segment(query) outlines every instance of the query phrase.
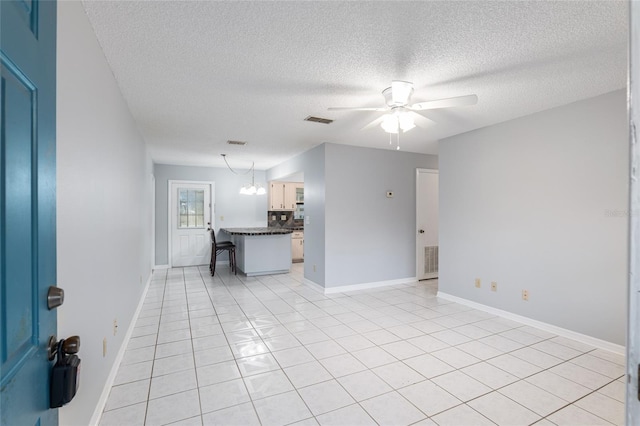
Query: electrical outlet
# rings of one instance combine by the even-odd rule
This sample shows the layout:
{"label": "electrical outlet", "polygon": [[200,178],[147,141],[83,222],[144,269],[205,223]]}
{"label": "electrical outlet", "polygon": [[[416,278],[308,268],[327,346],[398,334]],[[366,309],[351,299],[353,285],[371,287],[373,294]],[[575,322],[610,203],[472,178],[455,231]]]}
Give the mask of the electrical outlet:
{"label": "electrical outlet", "polygon": [[492,281],[491,284],[491,291],[492,291],[496,292],[497,290],[497,283],[496,281]]}
{"label": "electrical outlet", "polygon": [[271,218],[271,220],[275,221],[277,219],[276,215],[272,215]]}
{"label": "electrical outlet", "polygon": [[316,272],[316,266],[314,263],[313,268],[313,272]]}
{"label": "electrical outlet", "polygon": [[117,321],[117,319],[114,319],[113,322],[113,335],[115,336],[117,333],[118,326]]}
{"label": "electrical outlet", "polygon": [[475,287],[477,288],[481,288],[481,280],[480,278],[476,278],[475,281]]}
{"label": "electrical outlet", "polygon": [[528,301],[529,299],[529,294],[528,290],[523,290],[522,293],[522,298],[524,301]]}
{"label": "electrical outlet", "polygon": [[287,220],[287,216],[285,215],[281,215],[280,218],[280,220]]}
{"label": "electrical outlet", "polygon": [[103,357],[106,357],[107,349],[107,340],[106,336],[103,340]]}
{"label": "electrical outlet", "polygon": [[222,221],[224,221],[224,217],[222,214],[220,217],[221,222]]}

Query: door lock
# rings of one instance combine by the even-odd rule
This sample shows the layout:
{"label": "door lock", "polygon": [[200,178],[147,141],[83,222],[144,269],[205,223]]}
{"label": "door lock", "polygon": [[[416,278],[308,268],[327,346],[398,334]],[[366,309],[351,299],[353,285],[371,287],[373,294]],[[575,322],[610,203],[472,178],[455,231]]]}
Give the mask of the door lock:
{"label": "door lock", "polygon": [[417,232],[419,232],[421,234],[425,233],[425,231],[421,229]]}
{"label": "door lock", "polygon": [[47,297],[47,306],[49,310],[55,309],[60,306],[64,303],[64,291],[62,288],[54,286],[50,286],[48,290]]}
{"label": "door lock", "polygon": [[[79,379],[81,361],[76,354],[79,350],[80,346],[80,340],[78,336],[74,336],[55,342],[56,338],[52,335],[49,340],[49,345],[48,352],[57,358],[56,363],[52,367],[50,379],[50,408],[56,408],[61,407],[71,401],[74,397],[79,387]],[[55,345],[55,349],[51,348]]]}

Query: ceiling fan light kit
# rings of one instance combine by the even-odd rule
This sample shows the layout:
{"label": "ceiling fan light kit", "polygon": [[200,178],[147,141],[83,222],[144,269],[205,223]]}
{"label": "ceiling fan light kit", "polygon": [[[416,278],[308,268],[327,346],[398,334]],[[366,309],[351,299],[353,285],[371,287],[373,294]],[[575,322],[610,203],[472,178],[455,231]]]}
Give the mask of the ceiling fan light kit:
{"label": "ceiling fan light kit", "polygon": [[401,131],[404,133],[416,127],[413,117],[402,107],[395,107],[392,112],[384,116],[381,126],[387,133],[397,134]]}
{"label": "ceiling fan light kit", "polygon": [[417,111],[471,105],[477,104],[478,98],[475,94],[410,104],[411,97],[413,93],[413,83],[399,80],[393,80],[391,86],[381,91],[386,103],[386,107],[377,108],[367,107],[332,107],[327,109],[332,110],[346,110],[388,112],[382,117],[382,121],[378,118],[368,125],[363,128],[366,129],[380,122],[381,129],[390,134],[390,145],[391,143],[391,135],[396,133],[396,150],[399,150],[399,135],[401,130],[404,133],[416,127],[416,120],[424,126],[426,122],[432,121],[413,111]]}

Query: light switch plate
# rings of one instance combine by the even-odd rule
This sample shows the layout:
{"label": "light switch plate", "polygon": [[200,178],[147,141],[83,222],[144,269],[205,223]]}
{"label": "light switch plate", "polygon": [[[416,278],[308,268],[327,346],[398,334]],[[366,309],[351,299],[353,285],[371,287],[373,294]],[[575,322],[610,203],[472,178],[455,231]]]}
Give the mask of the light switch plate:
{"label": "light switch plate", "polygon": [[308,216],[305,216],[305,222],[307,225],[310,224],[310,216],[306,215]]}

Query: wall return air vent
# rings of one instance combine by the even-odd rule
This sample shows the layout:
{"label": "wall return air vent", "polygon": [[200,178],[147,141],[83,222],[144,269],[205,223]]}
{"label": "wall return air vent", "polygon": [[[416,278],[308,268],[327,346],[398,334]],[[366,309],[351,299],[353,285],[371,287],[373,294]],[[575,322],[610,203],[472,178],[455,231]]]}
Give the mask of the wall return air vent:
{"label": "wall return air vent", "polygon": [[318,117],[312,116],[308,116],[303,120],[307,121],[320,123],[325,124],[329,124],[333,122],[334,120]]}

